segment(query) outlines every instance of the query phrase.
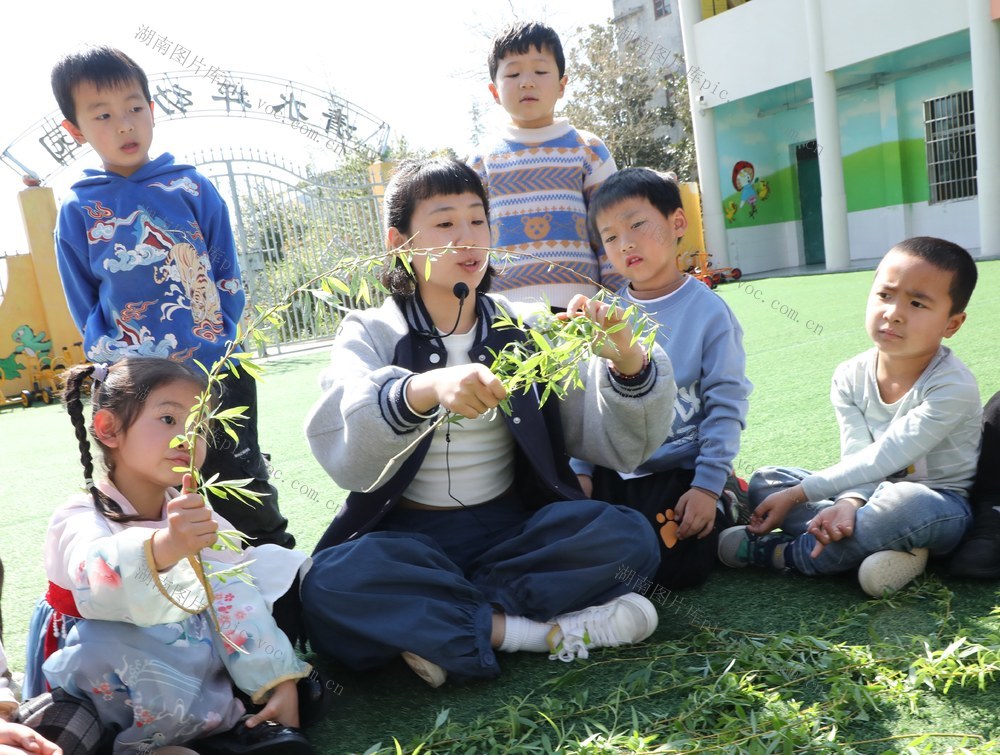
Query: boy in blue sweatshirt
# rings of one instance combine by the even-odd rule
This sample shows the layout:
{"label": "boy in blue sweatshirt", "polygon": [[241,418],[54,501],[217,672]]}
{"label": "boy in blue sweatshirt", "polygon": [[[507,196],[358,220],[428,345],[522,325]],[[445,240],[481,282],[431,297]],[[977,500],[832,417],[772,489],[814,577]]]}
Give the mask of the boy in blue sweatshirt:
{"label": "boy in blue sweatshirt", "polygon": [[[227,206],[213,185],[191,166],[177,164],[168,152],[150,161],[153,124],[153,105],[144,71],[126,54],[108,47],[94,47],[63,57],[52,70],[52,88],[65,119],[61,125],[80,143],[90,143],[102,160],[104,170],[87,170],[61,205],[56,232],[57,263],[70,311],[84,337],[85,356],[93,362],[114,362],[127,356],[153,356],[212,365],[235,337],[246,301]],[[235,449],[230,444],[210,444],[201,473],[206,479],[217,473],[222,480],[252,478],[251,489],[265,495],[258,507],[212,497],[211,505],[258,545],[268,541],[291,548],[295,543],[277,506],[277,490],[268,483],[268,471],[257,441],[256,382],[243,372],[229,375],[223,381],[222,407],[248,406]]]}
{"label": "boy in blue sweatshirt", "polygon": [[688,226],[677,184],[646,168],[628,168],[609,177],[591,200],[589,211],[592,238],[599,238],[614,270],[630,282],[618,294],[627,304],[634,304],[659,326],[656,340],[667,353],[674,368],[677,395],[671,433],[661,447],[633,473],[626,474],[573,461],[585,494],[641,510],[658,534],[661,545],[661,566],[655,581],[671,589],[702,584],[714,564],[719,529],[735,523],[735,511],[723,493],[732,475],[732,463],[738,452],[752,386],[746,377],[741,327],[725,302],[699,281],[681,272],[677,265],[678,243]]}

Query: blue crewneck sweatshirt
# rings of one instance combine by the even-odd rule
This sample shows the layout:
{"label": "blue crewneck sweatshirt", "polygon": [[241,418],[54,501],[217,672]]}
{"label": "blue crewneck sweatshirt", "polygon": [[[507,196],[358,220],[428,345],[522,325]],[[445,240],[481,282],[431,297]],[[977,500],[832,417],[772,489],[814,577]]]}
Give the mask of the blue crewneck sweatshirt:
{"label": "blue crewneck sweatshirt", "polygon": [[[666,296],[651,300],[635,300],[626,286],[618,296],[637,305],[658,327],[656,341],[667,353],[673,367],[677,391],[672,429],[665,443],[633,473],[639,476],[679,468],[695,470],[692,486],[720,494],[739,450],[740,436],[745,423],[752,383],[745,376],[745,354],[742,344],[742,330],[734,314],[723,300],[697,279],[688,277],[678,290]],[[574,460],[573,467],[578,473],[589,474],[593,468]]]}
{"label": "blue crewneck sweatshirt", "polygon": [[177,164],[167,152],[127,177],[108,171],[87,169],[61,205],[56,232],[57,263],[70,311],[84,336],[84,351],[91,361],[112,362],[129,355],[167,357],[184,361],[194,358],[210,366],[224,351],[243,314],[245,298],[227,206],[211,182],[189,165]]}

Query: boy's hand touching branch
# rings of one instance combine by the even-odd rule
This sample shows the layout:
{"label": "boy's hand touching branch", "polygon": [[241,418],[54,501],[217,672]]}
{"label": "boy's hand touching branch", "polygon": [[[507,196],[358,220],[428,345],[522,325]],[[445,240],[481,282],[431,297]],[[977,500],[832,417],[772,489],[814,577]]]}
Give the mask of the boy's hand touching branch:
{"label": "boy's hand touching branch", "polygon": [[183,558],[198,554],[202,549],[214,545],[217,539],[218,524],[212,517],[212,512],[205,504],[203,497],[195,492],[196,488],[191,474],[185,473],[182,483],[183,493],[167,503],[166,508],[168,526],[167,530],[156,530],[152,537],[152,552],[157,569],[161,571],[171,568]]}
{"label": "boy's hand touching branch", "polygon": [[582,316],[586,317],[605,331],[607,337],[594,346],[594,354],[610,360],[619,374],[632,376],[639,373],[644,366],[647,355],[641,344],[635,340],[634,330],[628,320],[623,319],[618,309],[605,302],[578,294],[570,300],[563,318]]}
{"label": "boy's hand touching branch", "polygon": [[834,542],[852,536],[855,524],[857,511],[865,502],[856,498],[843,498],[837,500],[834,504],[824,509],[811,520],[807,528],[807,532],[813,535],[818,542],[810,554],[811,558],[816,558],[830,542]]}

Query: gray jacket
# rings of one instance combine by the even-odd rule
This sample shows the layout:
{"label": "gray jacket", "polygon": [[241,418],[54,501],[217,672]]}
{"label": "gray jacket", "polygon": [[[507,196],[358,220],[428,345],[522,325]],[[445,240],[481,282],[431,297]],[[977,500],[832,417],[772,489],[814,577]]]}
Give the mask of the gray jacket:
{"label": "gray jacket", "polygon": [[[446,366],[447,354],[419,297],[411,297],[401,305],[391,299],[378,308],[348,314],[332,347],[331,364],[321,374],[323,394],[307,415],[305,431],[314,456],[340,487],[352,491],[315,550],[319,551],[367,532],[393,507],[418,470],[430,443],[431,434],[420,435],[433,422],[411,413],[402,397],[411,375]],[[563,401],[552,399],[540,407],[538,389],[512,396],[513,413],[505,419],[518,447],[515,483],[523,501],[539,507],[555,500],[571,500],[583,498],[569,464],[570,455],[626,472],[636,468],[662,444],[670,431],[676,389],[669,359],[658,345],[651,354],[649,367],[633,379],[613,376],[605,359],[596,356],[580,369],[585,389],[570,391]],[[526,339],[525,331],[490,327],[501,308],[515,317],[521,314],[528,329],[539,307],[513,303],[502,297],[490,295],[476,297],[478,333],[469,358],[488,365],[506,342]]]}

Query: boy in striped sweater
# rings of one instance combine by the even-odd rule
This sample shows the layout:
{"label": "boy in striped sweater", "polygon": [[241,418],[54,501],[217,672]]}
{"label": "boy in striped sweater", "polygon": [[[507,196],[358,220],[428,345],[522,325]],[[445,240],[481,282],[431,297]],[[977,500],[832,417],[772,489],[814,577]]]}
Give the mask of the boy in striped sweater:
{"label": "boy in striped sweater", "polygon": [[580,293],[590,297],[603,286],[615,292],[625,281],[614,273],[598,245],[590,241],[587,224],[587,210],[590,196],[617,168],[606,146],[597,136],[574,128],[565,118],[555,118],[554,110],[566,87],[565,60],[559,37],[553,29],[538,22],[517,22],[495,36],[488,61],[491,80],[490,92],[511,117],[499,140],[469,162],[488,189],[493,246],[512,253],[499,265],[492,289],[516,301],[545,301],[555,309],[564,309],[571,296]]}
{"label": "boy in striped sweater", "polygon": [[965,309],[977,281],[976,265],[966,250],[953,243],[927,236],[905,240],[888,251],[877,269],[866,311],[866,329],[875,347],[841,364],[835,371],[831,395],[841,434],[841,461],[819,472],[767,466],[751,477],[749,496],[754,509],[749,526],[726,529],[719,538],[719,559],[733,568],[750,565],[781,569],[790,568],[807,575],[837,573],[857,569],[862,590],[875,598],[899,589],[923,572],[929,554],[942,555],[956,548],[972,518],[969,501],[980,443],[981,400],[972,372],[940,341],[955,334],[966,319]]}

